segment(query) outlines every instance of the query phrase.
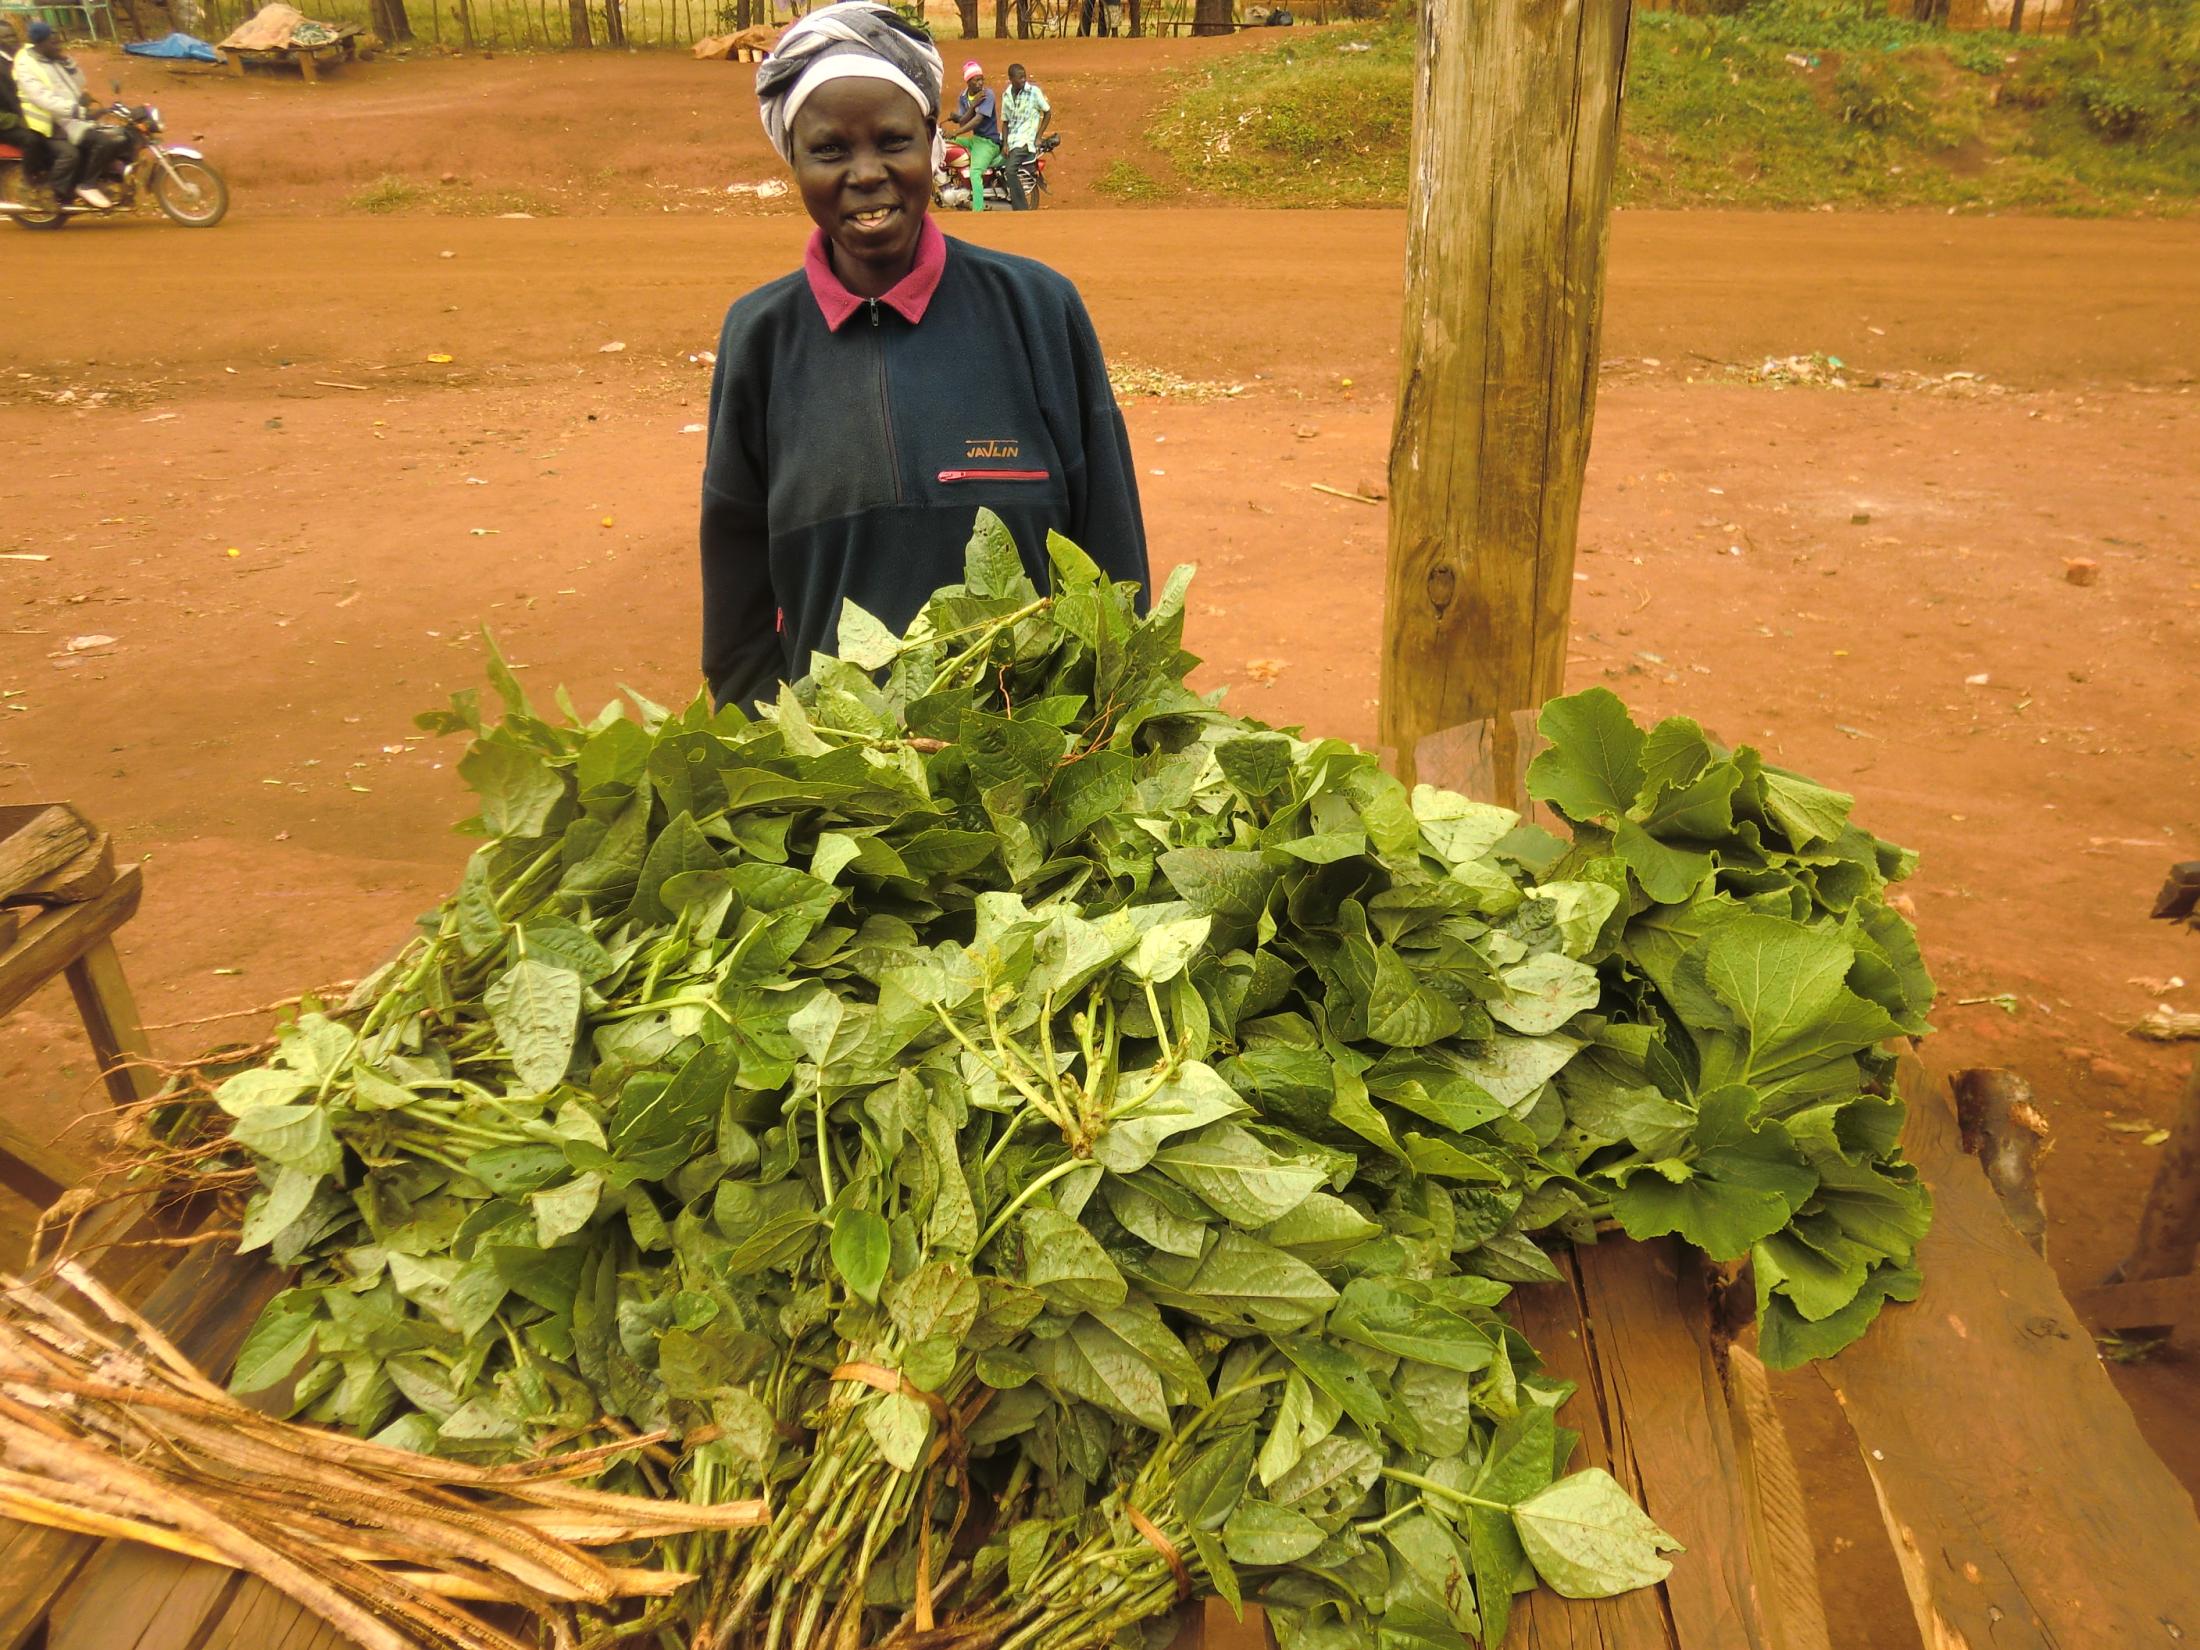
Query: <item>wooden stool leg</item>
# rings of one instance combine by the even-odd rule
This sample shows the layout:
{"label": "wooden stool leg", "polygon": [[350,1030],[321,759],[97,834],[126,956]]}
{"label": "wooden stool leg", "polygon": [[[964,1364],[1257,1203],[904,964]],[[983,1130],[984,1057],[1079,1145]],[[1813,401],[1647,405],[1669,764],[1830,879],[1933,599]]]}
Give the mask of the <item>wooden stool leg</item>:
{"label": "wooden stool leg", "polygon": [[144,1062],[152,1055],[113,941],[103,938],[66,967],[65,974],[110,1095],[119,1105],[150,1097],[160,1089],[158,1077]]}
{"label": "wooden stool leg", "polygon": [[2132,1253],[2117,1270],[2116,1281],[2132,1282],[2191,1274],[2200,1245],[2200,1060],[2196,1060],[2142,1209],[2137,1239]]}
{"label": "wooden stool leg", "polygon": [[310,50],[299,53],[298,60],[304,80],[308,82],[317,82],[319,78],[315,52]]}

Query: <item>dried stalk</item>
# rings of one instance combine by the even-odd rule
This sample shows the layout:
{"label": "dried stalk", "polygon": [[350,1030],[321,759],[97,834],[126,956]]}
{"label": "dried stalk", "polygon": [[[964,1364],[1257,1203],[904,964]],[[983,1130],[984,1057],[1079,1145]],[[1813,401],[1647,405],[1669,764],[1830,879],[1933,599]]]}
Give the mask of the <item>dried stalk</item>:
{"label": "dried stalk", "polygon": [[608,1606],[621,1599],[671,1597],[696,1579],[682,1572],[607,1564],[588,1548],[766,1523],[763,1502],[700,1506],[614,1494],[569,1482],[666,1442],[664,1432],[495,1468],[444,1461],[280,1420],[244,1406],[204,1375],[151,1324],[76,1263],[62,1260],[53,1271],[106,1321],[100,1328],[37,1287],[0,1277],[0,1515],[102,1539],[129,1539],[260,1576],[367,1650],[524,1650],[522,1643],[459,1608],[455,1600],[523,1607],[555,1645],[575,1642],[568,1605]]}

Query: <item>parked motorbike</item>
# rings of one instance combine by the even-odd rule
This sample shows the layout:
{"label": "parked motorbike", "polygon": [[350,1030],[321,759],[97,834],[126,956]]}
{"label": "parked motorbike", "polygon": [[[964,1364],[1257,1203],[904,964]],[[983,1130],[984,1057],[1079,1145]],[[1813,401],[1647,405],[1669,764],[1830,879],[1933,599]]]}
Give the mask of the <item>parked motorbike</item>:
{"label": "parked motorbike", "polygon": [[100,127],[123,137],[101,174],[81,181],[109,195],[112,205],[102,209],[80,202],[59,206],[42,178],[27,177],[22,150],[0,142],[0,214],[24,229],[57,230],[82,216],[112,216],[134,212],[149,200],[174,222],[185,227],[212,227],[221,222],[229,206],[228,185],[197,148],[160,142],[164,127],[157,107],[115,104],[100,118]]}
{"label": "parked motorbike", "polygon": [[[944,209],[967,208],[970,204],[969,151],[959,145],[947,144],[944,162],[935,168],[935,204]],[[1060,134],[1050,134],[1040,140],[1037,151],[1018,165],[1026,199],[1035,209],[1049,189],[1046,179],[1048,160],[1061,142]],[[1012,206],[1005,158],[988,168],[984,181],[987,205]]]}

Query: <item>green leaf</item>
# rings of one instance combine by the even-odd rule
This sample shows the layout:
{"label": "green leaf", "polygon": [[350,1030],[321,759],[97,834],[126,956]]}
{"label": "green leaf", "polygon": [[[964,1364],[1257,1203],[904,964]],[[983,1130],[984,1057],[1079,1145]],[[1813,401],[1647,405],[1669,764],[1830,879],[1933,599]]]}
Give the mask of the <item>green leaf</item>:
{"label": "green leaf", "polygon": [[1033,593],[1013,533],[991,509],[979,508],[965,554],[964,583],[974,596],[1029,599]]}
{"label": "green leaf", "polygon": [[305,1211],[322,1176],[283,1165],[279,1168],[271,1185],[253,1197],[242,1225],[237,1246],[240,1253],[248,1253],[266,1246]]}
{"label": "green leaf", "polygon": [[477,741],[458,764],[459,775],[479,796],[483,826],[495,837],[534,838],[544,833],[553,810],[565,795],[564,780],[542,755],[500,729]]}
{"label": "green leaf", "polygon": [[1094,1148],[1094,1157],[1101,1165],[1119,1175],[1132,1173],[1152,1162],[1163,1141],[1243,1113],[1247,1109],[1229,1084],[1202,1062],[1188,1061],[1149,1094],[1110,1119]]}
{"label": "green leaf", "polygon": [[1847,825],[1854,798],[1778,769],[1765,768],[1763,778],[1767,810],[1795,848],[1803,848],[1840,838]]}
{"label": "green leaf", "polygon": [[260,1106],[238,1118],[231,1127],[231,1136],[241,1147],[267,1160],[315,1177],[337,1173],[342,1168],[342,1148],[335,1136],[327,1113],[318,1107],[307,1105]]}
{"label": "green leaf", "polygon": [[1830,1357],[1862,1336],[1887,1301],[1915,1301],[1923,1284],[1919,1272],[1906,1266],[1875,1267],[1848,1305],[1816,1322],[1805,1320],[1785,1296],[1766,1294],[1766,1285],[1759,1283],[1759,1351],[1768,1367],[1788,1371],[1811,1361]]}
{"label": "green leaf", "polygon": [[1256,801],[1284,789],[1291,777],[1291,739],[1279,733],[1254,733],[1223,740],[1215,748],[1216,761],[1226,779],[1242,796]]}
{"label": "green leaf", "polygon": [[1596,1008],[1601,992],[1596,972],[1586,964],[1555,951],[1541,953],[1501,973],[1506,995],[1487,1005],[1490,1016],[1523,1035],[1544,1036],[1557,1030],[1576,1015]]}
{"label": "green leaf", "polygon": [[886,1222],[874,1212],[863,1209],[847,1209],[834,1222],[829,1247],[836,1268],[850,1289],[863,1300],[876,1304],[891,1258],[891,1238]]}
{"label": "green leaf", "polygon": [[559,1187],[537,1191],[529,1195],[528,1202],[535,1215],[537,1241],[545,1250],[555,1246],[559,1241],[584,1227],[593,1216],[601,1199],[604,1184],[603,1175],[588,1172]]}
{"label": "green leaf", "polygon": [[1326,1171],[1315,1164],[1275,1157],[1256,1137],[1237,1125],[1224,1122],[1170,1140],[1153,1154],[1152,1163],[1231,1223],[1247,1229],[1262,1227],[1290,1212],[1326,1179]]}
{"label": "green leaf", "polygon": [[1207,942],[1213,919],[1203,915],[1155,925],[1142,935],[1126,963],[1125,970],[1133,979],[1158,985],[1174,978],[1196,957]]}
{"label": "green leaf", "polygon": [[1066,1334],[1034,1343],[1029,1353],[1041,1381],[1063,1398],[1081,1399],[1158,1433],[1169,1432],[1169,1411],[1160,1374],[1138,1351],[1089,1316],[1080,1317]]}
{"label": "green leaf", "polygon": [[875,617],[850,598],[842,597],[836,637],[836,649],[839,657],[867,671],[882,670],[901,651],[901,641]]}
{"label": "green leaf", "polygon": [[320,1291],[296,1287],[283,1289],[268,1302],[238,1351],[228,1390],[241,1395],[267,1390],[289,1375],[304,1355],[320,1323]]}
{"label": "green leaf", "polygon": [[579,976],[566,968],[531,958],[521,960],[489,987],[482,1000],[523,1091],[542,1093],[561,1082],[571,1061],[578,1024],[582,986]]}
{"label": "green leaf", "polygon": [[1850,991],[1844,983],[1855,953],[1835,935],[1772,916],[1745,912],[1720,926],[1712,935],[1704,958],[1704,978],[1710,990],[1734,1013],[1746,1037],[1743,1051],[1720,1040],[1704,1053],[1704,1076],[1706,1083],[1747,1082],[1768,1095],[1811,1078],[1814,1068],[1857,1055],[1898,1032],[1885,1010]]}
{"label": "green leaf", "polygon": [[1276,874],[1259,852],[1204,848],[1172,849],[1160,855],[1157,864],[1178,896],[1201,912],[1241,925],[1254,923],[1265,908]]}
{"label": "green leaf", "polygon": [[1641,760],[1645,737],[1620,700],[1606,688],[1594,687],[1576,695],[1553,699],[1544,706],[1537,727],[1551,745],[1532,760],[1527,777],[1529,793],[1577,822],[1602,821],[1624,815],[1634,804],[1645,780]]}
{"label": "green leaf", "polygon": [[1312,1553],[1326,1538],[1321,1526],[1301,1513],[1260,1499],[1246,1499],[1230,1514],[1221,1531],[1226,1554],[1236,1563],[1257,1566],[1276,1566],[1294,1563]]}
{"label": "green leaf", "polygon": [[1042,1292],[1056,1306],[1081,1309],[1122,1305],[1128,1286],[1112,1260],[1082,1224],[1057,1210],[1035,1206],[1026,1209],[1021,1217],[1025,1247],[1023,1283]]}
{"label": "green leaf", "polygon": [[1179,1472],[1175,1487],[1175,1505],[1179,1518],[1195,1530],[1218,1531],[1243,1498],[1255,1460],[1254,1430],[1243,1426],[1221,1436],[1201,1450]]}
{"label": "green leaf", "polygon": [[1514,1506],[1513,1521],[1521,1543],[1538,1575],[1560,1596],[1579,1599],[1607,1597],[1657,1583],[1669,1575],[1672,1565],[1658,1554],[1684,1550],[1643,1512],[1609,1473],[1592,1467],[1563,1479]]}
{"label": "green leaf", "polygon": [[1471,800],[1459,794],[1421,783],[1412,792],[1411,805],[1425,841],[1443,859],[1453,865],[1481,860],[1519,824],[1519,815],[1512,810]]}

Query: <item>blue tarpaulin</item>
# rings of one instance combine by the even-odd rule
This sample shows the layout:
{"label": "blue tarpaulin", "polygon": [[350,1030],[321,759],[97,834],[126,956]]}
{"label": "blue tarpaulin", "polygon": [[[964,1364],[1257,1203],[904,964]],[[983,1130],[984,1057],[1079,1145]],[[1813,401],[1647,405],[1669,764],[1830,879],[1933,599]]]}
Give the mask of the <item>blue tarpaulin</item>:
{"label": "blue tarpaulin", "polygon": [[149,58],[219,62],[219,54],[209,43],[183,32],[173,32],[158,41],[128,43],[124,47],[125,53]]}

